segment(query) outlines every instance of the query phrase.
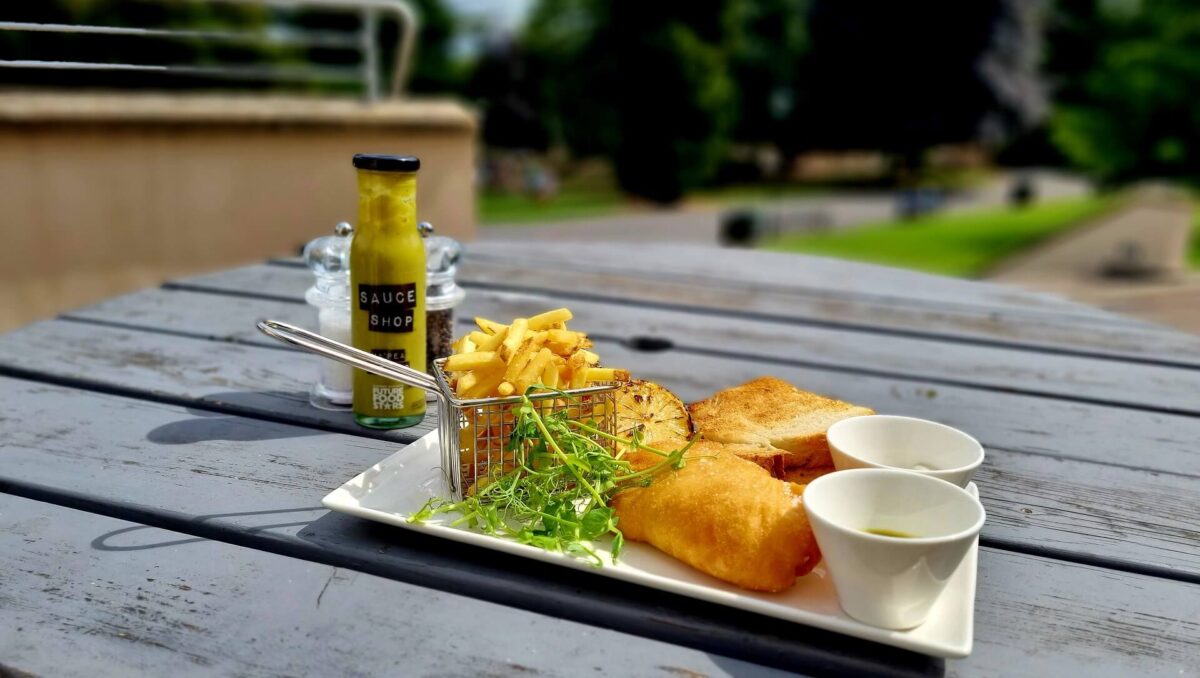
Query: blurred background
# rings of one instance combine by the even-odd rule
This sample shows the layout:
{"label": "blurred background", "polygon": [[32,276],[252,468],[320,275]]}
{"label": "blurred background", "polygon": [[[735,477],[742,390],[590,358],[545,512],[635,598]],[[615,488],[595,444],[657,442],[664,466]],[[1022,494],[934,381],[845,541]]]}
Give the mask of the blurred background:
{"label": "blurred background", "polygon": [[683,242],[832,256],[1050,291],[1200,333],[1200,245],[1194,213],[1200,158],[1200,10],[1193,0],[1001,0],[888,2],[861,0],[706,0],[647,2],[588,0],[57,0],[0,7],[0,192],[4,296],[0,331],[173,276],[295,254],[303,243],[354,217],[355,187],[349,157],[360,150],[421,155],[420,210],[441,232],[461,238]]}

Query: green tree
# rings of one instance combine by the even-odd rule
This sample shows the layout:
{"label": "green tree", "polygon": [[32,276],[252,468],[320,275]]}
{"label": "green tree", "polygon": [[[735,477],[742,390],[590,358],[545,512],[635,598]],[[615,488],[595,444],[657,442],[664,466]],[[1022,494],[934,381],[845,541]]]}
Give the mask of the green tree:
{"label": "green tree", "polygon": [[[460,91],[465,81],[465,69],[453,59],[451,45],[459,29],[458,20],[446,7],[443,0],[410,0],[418,16],[420,25],[407,90],[418,93],[440,93]],[[381,28],[387,63],[392,63],[398,27],[390,19]]]}
{"label": "green tree", "polygon": [[1200,182],[1200,100],[1195,93],[1200,84],[1200,14],[1191,0],[1060,0],[1054,7],[1049,28],[1050,53],[1046,68],[1056,81],[1056,105],[1050,124],[1052,140],[1074,164],[1105,182],[1118,183],[1145,177],[1161,177]]}
{"label": "green tree", "polygon": [[793,149],[839,150],[844,149],[879,150],[893,154],[907,166],[919,166],[926,149],[937,144],[985,140],[997,141],[1033,122],[1045,108],[1036,73],[1036,16],[1022,0],[982,0],[909,3],[868,0],[812,0],[806,26],[810,45],[796,73],[796,101],[781,146]]}
{"label": "green tree", "polygon": [[541,0],[535,7],[520,43],[527,66],[528,81],[535,84],[530,93],[532,103],[539,112],[547,135],[554,143],[565,146],[575,155],[582,157],[608,155],[620,142],[615,102],[619,98],[620,76],[611,48],[614,40],[619,40],[612,26],[612,4],[604,0]]}
{"label": "green tree", "polygon": [[630,0],[543,0],[535,11],[522,43],[542,84],[539,100],[552,136],[578,154],[602,153],[612,159],[620,186],[626,191],[665,204],[713,177],[734,119],[735,92],[730,74],[729,61],[739,2],[735,0],[676,0],[649,3]]}
{"label": "green tree", "polygon": [[[786,129],[787,121],[795,113],[799,69],[810,48],[806,19],[811,0],[755,0],[741,5],[736,22],[737,28],[731,58],[731,70],[737,90],[737,118],[733,134],[735,140],[748,142],[777,142],[787,138]],[[783,149],[785,155],[791,155],[790,149]]]}

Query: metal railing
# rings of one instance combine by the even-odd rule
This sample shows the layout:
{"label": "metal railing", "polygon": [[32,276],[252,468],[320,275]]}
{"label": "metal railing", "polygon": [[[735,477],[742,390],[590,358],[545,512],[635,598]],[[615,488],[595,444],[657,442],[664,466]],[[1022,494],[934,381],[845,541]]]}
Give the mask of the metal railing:
{"label": "metal railing", "polygon": [[[214,0],[221,3],[259,5],[292,8],[313,7],[357,11],[361,17],[357,31],[311,30],[271,26],[265,30],[234,30],[150,28],[0,21],[0,31],[100,35],[221,42],[226,44],[283,46],[304,48],[311,47],[357,51],[360,57],[358,67],[257,65],[234,64],[207,66],[183,64],[138,64],[83,61],[0,59],[0,68],[94,71],[127,71],[160,73],[237,80],[261,80],[283,82],[361,83],[367,101],[383,99],[382,76],[380,65],[379,22],[380,14],[391,14],[397,19],[400,30],[388,97],[400,97],[409,74],[418,30],[418,17],[404,0]],[[151,0],[166,3],[179,0]]]}

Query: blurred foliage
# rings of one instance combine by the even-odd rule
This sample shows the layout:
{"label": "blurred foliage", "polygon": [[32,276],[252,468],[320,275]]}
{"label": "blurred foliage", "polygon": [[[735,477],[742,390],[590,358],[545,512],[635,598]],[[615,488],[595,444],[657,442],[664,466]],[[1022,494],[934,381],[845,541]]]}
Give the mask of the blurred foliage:
{"label": "blurred foliage", "polygon": [[530,78],[529,94],[548,141],[565,145],[578,155],[602,154],[612,159],[621,189],[658,202],[673,202],[714,175],[734,121],[736,97],[729,64],[736,31],[738,0],[677,0],[650,3],[627,0],[545,0],[536,7],[521,43]]}
{"label": "blurred foliage", "polygon": [[797,154],[810,150],[878,149],[919,165],[924,151],[935,144],[979,140],[985,125],[1002,132],[1023,127],[1043,102],[1011,93],[1030,93],[1036,59],[1029,57],[1028,17],[1019,0],[977,0],[966,3],[941,2],[918,6],[869,0],[714,0],[635,3],[630,0],[540,0],[518,45],[486,57],[477,74],[479,86],[470,93],[482,101],[488,118],[499,117],[498,129],[485,129],[485,141],[511,147],[565,146],[576,156],[604,155],[614,162],[619,183],[626,191],[660,202],[673,202],[685,192],[710,183],[731,143],[775,146],[786,168]]}
{"label": "blurred foliage", "polygon": [[1200,98],[1195,94],[1200,84],[1200,9],[1193,0],[1057,0],[1048,28],[1050,54],[1046,67],[1055,80],[1057,107],[1051,121],[1052,139],[1074,164],[1110,184],[1146,177],[1160,177],[1200,181]]}
{"label": "blurred foliage", "polygon": [[[361,58],[356,47],[305,46],[246,40],[239,41],[141,36],[120,36],[0,31],[0,59],[72,61],[153,65],[303,67],[307,66],[357,68]],[[0,17],[5,21],[149,28],[227,30],[270,35],[282,26],[325,32],[343,32],[352,38],[361,21],[357,12],[271,5],[218,2],[175,2],[159,0],[55,0],[48,2],[6,3]],[[150,89],[273,89],[319,93],[358,93],[362,87],[356,83],[281,81],[265,78],[225,79],[208,76],[143,72],[13,69],[0,69],[0,85]],[[420,18],[421,27],[408,89],[415,92],[443,92],[461,89],[464,68],[452,61],[449,45],[457,30],[456,18],[440,0],[408,0]],[[379,29],[383,83],[390,82],[399,32],[397,20],[382,12]]]}
{"label": "blurred foliage", "polygon": [[[658,202],[674,202],[687,192],[722,181],[758,181],[774,156],[774,181],[786,180],[791,160],[808,151],[879,150],[896,161],[897,178],[910,177],[932,145],[979,142],[1001,149],[1000,161],[1015,164],[1070,162],[1105,182],[1118,183],[1150,176],[1200,181],[1200,38],[1200,11],[1195,0],[933,0],[922,3],[890,3],[873,0],[538,0],[522,34],[512,41],[494,40],[474,65],[455,60],[451,45],[467,26],[442,0],[409,0],[422,18],[409,91],[461,93],[477,102],[485,114],[482,135],[487,146],[609,159],[621,189]],[[319,66],[354,72],[360,57],[355,49],[212,40],[70,35],[0,31],[0,59],[43,59],[153,64]],[[238,30],[269,33],[282,25],[352,34],[361,21],[356,13],[295,6],[141,0],[56,0],[7,4],[0,17],[11,21]],[[146,73],[0,69],[0,84],[31,86],[264,89],[347,94],[361,91],[357,83],[288,83]],[[400,27],[387,17],[380,22],[384,83],[390,78]]]}
{"label": "blurred foliage", "polygon": [[[407,89],[415,93],[440,93],[460,91],[465,83],[466,69],[452,57],[451,44],[459,29],[457,17],[448,10],[443,0],[409,0],[418,15],[420,24],[414,57],[413,67]],[[385,32],[382,36],[387,62],[393,62],[392,52],[396,48],[397,40],[389,33]],[[395,23],[384,24],[383,31],[396,31]]]}
{"label": "blurred foliage", "polygon": [[1021,3],[1004,0],[973,0],[969,2],[887,3],[870,0],[814,0],[807,27],[811,46],[797,73],[797,102],[780,143],[789,154],[809,149],[871,149],[894,153],[911,164],[919,164],[923,151],[937,144],[986,140],[985,130],[998,137],[1021,127],[1041,105],[1028,81],[1036,77],[1035,60],[1024,53],[1035,47],[1024,30],[1031,17],[1022,12]]}
{"label": "blurred foliage", "polygon": [[772,143],[788,137],[786,126],[796,113],[798,80],[801,66],[811,47],[807,22],[810,0],[759,0],[738,5],[735,40],[730,63],[733,78],[737,88],[737,118],[732,135],[737,141]]}

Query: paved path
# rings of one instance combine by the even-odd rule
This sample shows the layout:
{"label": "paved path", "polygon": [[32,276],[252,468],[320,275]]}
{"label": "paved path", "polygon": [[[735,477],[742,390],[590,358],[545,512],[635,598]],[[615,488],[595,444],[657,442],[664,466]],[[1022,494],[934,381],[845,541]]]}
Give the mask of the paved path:
{"label": "paved path", "polygon": [[[574,220],[548,224],[483,226],[478,231],[480,239],[491,240],[662,242],[701,244],[718,244],[720,214],[732,207],[713,205],[698,205],[688,208]],[[895,217],[896,193],[892,191],[849,192],[830,195],[769,201],[755,204],[765,214],[769,225],[778,230],[801,229],[818,225],[824,228],[850,228]],[[948,212],[1004,204],[1013,178],[1008,175],[1001,175],[984,185],[952,196],[945,208]],[[1043,198],[1060,198],[1084,195],[1092,190],[1088,183],[1075,177],[1047,171],[1038,171],[1034,173],[1039,196]]]}
{"label": "paved path", "polygon": [[[1191,204],[1185,197],[1172,196],[1171,192],[1151,187],[1140,191],[1116,212],[1091,221],[1007,262],[989,278],[994,281],[1063,295],[1073,299],[1200,334],[1200,274],[1185,270],[1188,237],[1193,227]],[[1105,274],[1105,268],[1134,251],[1143,264],[1164,273],[1144,279],[1115,278]]]}

